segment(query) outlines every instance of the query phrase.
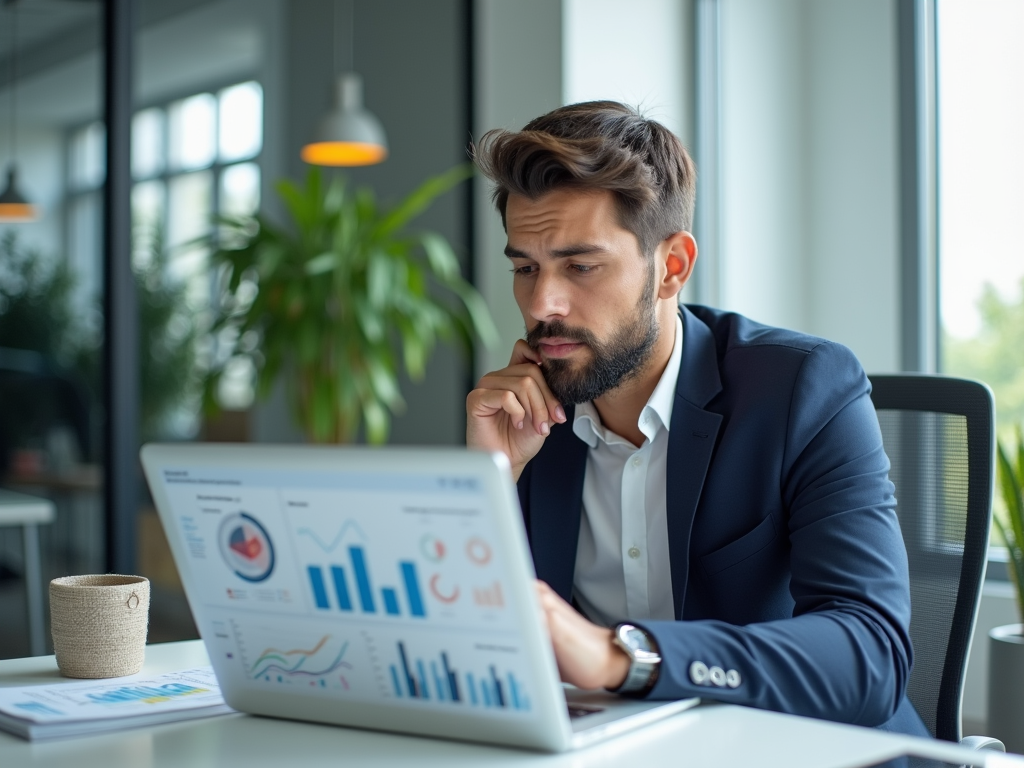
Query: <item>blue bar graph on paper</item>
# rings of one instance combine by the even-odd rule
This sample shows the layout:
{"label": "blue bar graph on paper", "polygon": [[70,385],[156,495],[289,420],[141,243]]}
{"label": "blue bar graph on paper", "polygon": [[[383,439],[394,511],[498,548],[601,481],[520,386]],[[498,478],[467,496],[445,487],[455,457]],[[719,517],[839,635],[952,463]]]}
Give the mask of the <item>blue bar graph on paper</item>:
{"label": "blue bar graph on paper", "polygon": [[338,566],[332,566],[331,571],[339,607],[342,611],[352,611],[352,604],[349,595],[344,569]]}
{"label": "blue bar graph on paper", "polygon": [[393,588],[382,588],[382,595],[386,613],[390,615],[399,615],[400,612],[396,592]]}
{"label": "blue bar graph on paper", "polygon": [[308,572],[316,605],[318,609],[329,609],[329,605],[322,569],[316,566],[308,566]]}
{"label": "blue bar graph on paper", "polygon": [[352,562],[362,610],[368,613],[375,613],[376,611],[368,572],[362,547],[353,546],[348,549]]}
{"label": "blue bar graph on paper", "polygon": [[404,581],[411,614],[417,617],[425,617],[425,613],[415,566],[414,562],[402,561],[400,565]]}

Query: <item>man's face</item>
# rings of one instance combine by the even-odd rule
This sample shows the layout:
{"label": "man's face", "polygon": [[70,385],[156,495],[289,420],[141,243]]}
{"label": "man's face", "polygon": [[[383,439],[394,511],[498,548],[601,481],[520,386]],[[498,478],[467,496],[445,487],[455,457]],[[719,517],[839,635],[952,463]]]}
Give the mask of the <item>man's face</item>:
{"label": "man's face", "polygon": [[613,195],[607,191],[556,190],[535,200],[511,194],[506,207],[507,249],[514,271],[514,295],[525,320],[528,344],[540,354],[546,382],[561,403],[568,405],[595,399],[638,374],[651,356],[659,331],[655,313],[654,261],[641,255],[636,237],[620,225]]}

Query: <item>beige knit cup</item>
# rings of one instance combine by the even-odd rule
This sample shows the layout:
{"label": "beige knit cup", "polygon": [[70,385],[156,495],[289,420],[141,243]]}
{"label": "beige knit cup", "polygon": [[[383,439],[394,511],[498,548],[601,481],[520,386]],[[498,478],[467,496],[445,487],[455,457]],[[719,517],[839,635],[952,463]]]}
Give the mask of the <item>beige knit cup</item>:
{"label": "beige knit cup", "polygon": [[145,577],[107,574],[62,577],[50,582],[51,631],[58,667],[64,676],[76,678],[107,678],[124,676],[140,672],[144,661],[150,598],[150,583]]}

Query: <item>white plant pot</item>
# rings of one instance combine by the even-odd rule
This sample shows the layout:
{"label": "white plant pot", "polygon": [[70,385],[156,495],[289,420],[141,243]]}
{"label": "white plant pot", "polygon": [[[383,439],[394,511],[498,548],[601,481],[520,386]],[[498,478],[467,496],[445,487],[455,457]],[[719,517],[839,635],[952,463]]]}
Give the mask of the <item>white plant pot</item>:
{"label": "white plant pot", "polygon": [[1024,624],[998,626],[989,631],[988,710],[986,735],[1000,739],[1005,745],[1008,752],[1024,753]]}

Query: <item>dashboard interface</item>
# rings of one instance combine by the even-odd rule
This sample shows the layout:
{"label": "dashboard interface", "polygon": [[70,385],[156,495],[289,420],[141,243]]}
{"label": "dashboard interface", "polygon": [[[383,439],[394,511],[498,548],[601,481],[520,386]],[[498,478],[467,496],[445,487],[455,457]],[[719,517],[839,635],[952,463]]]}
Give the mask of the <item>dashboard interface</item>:
{"label": "dashboard interface", "polygon": [[163,470],[161,476],[187,568],[183,568],[190,598],[219,676],[226,674],[244,688],[289,688],[309,695],[423,708],[470,708],[487,717],[522,717],[531,713],[534,684],[522,645],[494,521],[486,512],[486,495],[479,480],[471,476],[249,470],[183,467]]}

